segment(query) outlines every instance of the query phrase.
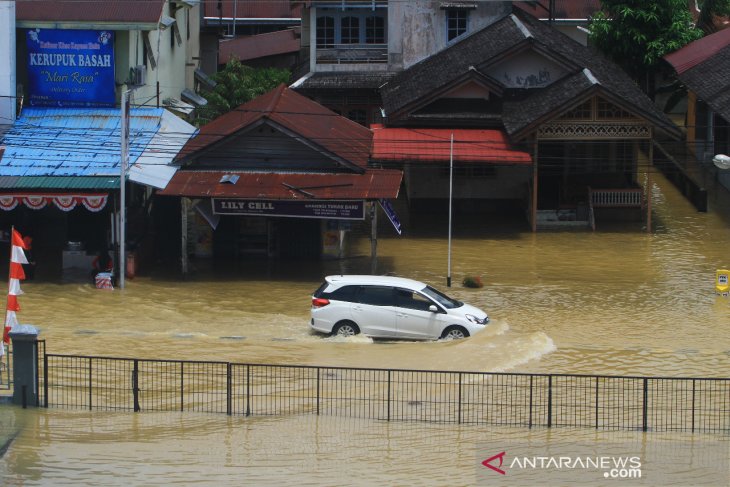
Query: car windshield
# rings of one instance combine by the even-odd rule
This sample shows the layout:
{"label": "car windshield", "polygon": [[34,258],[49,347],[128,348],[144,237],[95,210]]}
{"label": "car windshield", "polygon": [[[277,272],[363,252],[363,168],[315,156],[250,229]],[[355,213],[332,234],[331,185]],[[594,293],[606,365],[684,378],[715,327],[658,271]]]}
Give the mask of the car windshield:
{"label": "car windshield", "polygon": [[426,286],[426,287],[420,291],[434,300],[444,307],[448,309],[458,308],[464,304],[464,303],[454,299],[435,289],[430,286]]}

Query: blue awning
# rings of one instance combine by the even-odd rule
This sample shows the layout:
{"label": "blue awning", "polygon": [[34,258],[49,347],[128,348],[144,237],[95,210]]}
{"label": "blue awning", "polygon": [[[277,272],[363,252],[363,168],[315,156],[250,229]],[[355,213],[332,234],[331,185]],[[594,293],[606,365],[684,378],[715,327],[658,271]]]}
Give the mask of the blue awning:
{"label": "blue awning", "polygon": [[[58,177],[59,184],[67,184],[69,177],[120,177],[120,135],[121,113],[120,109],[104,108],[42,108],[31,107],[24,108],[21,115],[5,135],[2,143],[7,148],[0,162],[0,176],[37,177]],[[161,108],[131,108],[130,113],[129,180],[163,188],[177,169],[169,164],[181,148],[195,132],[195,128]],[[44,179],[44,187],[49,188],[53,184]]]}

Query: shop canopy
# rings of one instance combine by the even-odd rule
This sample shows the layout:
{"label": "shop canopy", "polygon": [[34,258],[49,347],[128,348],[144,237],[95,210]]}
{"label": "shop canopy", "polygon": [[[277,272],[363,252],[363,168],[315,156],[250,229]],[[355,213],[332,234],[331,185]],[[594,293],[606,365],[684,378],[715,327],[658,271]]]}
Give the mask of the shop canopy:
{"label": "shop canopy", "polygon": [[362,174],[284,173],[233,171],[178,171],[166,188],[157,194],[198,198],[222,197],[231,198],[300,200],[313,199],[319,200],[336,199],[397,199],[403,173],[398,170],[371,169]]}
{"label": "shop canopy", "polygon": [[509,142],[506,134],[499,130],[463,129],[407,128],[385,128],[378,125],[372,126],[373,134],[372,160],[380,162],[449,162],[452,152],[451,138],[453,134],[453,162],[482,163],[498,165],[528,165],[533,163],[529,153],[514,149]]}
{"label": "shop canopy", "polygon": [[[103,186],[95,189],[107,189],[109,178],[113,178],[118,188],[121,173],[120,138],[121,110],[108,108],[40,108],[30,107],[24,109],[21,115],[5,135],[1,143],[7,147],[0,163],[0,174],[6,177],[33,178],[40,183],[37,189],[69,189],[69,179],[73,179],[75,187],[93,189],[81,182],[85,177],[97,182],[101,177],[105,182]],[[158,188],[165,187],[178,168],[170,163],[189,139],[197,131],[194,127],[164,109],[152,108],[132,108],[130,112],[129,181]],[[4,190],[16,189],[3,185]],[[31,189],[26,185],[23,190]]]}

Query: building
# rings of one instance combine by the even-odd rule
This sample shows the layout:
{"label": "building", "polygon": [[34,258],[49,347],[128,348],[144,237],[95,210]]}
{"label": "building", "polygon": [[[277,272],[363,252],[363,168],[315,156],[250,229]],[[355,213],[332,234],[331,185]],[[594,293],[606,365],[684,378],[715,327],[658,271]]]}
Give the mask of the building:
{"label": "building", "polygon": [[[681,82],[687,88],[687,110],[685,119],[687,144],[691,151],[690,155],[706,168],[712,167],[712,158],[718,154],[730,154],[730,81],[727,76],[730,65],[730,29],[724,29],[691,43],[679,50],[665,56],[665,60],[672,66]],[[717,177],[725,187],[730,189],[730,174],[722,173]]]}
{"label": "building", "polygon": [[[152,0],[143,2],[127,0],[77,2],[68,0],[5,2],[16,5],[12,26],[9,15],[1,17],[6,23],[0,31],[13,33],[4,52],[16,63],[5,66],[19,87],[12,95],[13,103],[3,105],[4,117],[13,122],[1,141],[6,150],[0,162],[0,227],[19,226],[22,232],[35,234],[36,255],[46,260],[44,268],[58,271],[88,264],[95,251],[114,247],[119,238],[122,119],[127,119],[129,131],[127,203],[131,242],[142,253],[155,247],[148,228],[148,214],[154,188],[164,187],[177,169],[169,164],[196,129],[178,117],[194,108],[183,100],[204,103],[193,92],[198,47],[199,1]],[[128,118],[119,108],[122,95],[130,91]]]}
{"label": "building", "polygon": [[337,258],[346,256],[347,232],[368,218],[373,222],[372,232],[376,232],[373,215],[380,200],[397,199],[403,175],[400,170],[371,168],[368,164],[372,143],[372,131],[337,114],[284,86],[280,87],[243,105],[202,127],[199,134],[186,144],[177,159],[180,168],[167,186],[159,192],[160,197],[181,202],[175,214],[171,212],[165,220],[179,222],[180,231],[168,233],[181,236],[179,243],[169,239],[167,247],[181,248],[183,272],[187,272],[187,257],[192,256],[231,260],[253,258],[302,259]]}
{"label": "building", "polygon": [[[596,218],[637,218],[644,214],[650,219],[649,201],[640,176],[651,162],[655,132],[674,140],[682,136],[678,129],[619,68],[599,54],[510,2],[449,2],[422,0],[410,2],[306,1],[302,29],[303,51],[309,55],[309,71],[291,86],[299,92],[356,121],[375,128],[374,155],[370,164],[405,169],[405,196],[412,211],[437,212],[449,194],[449,157],[443,146],[453,132],[457,173],[453,192],[457,208],[467,211],[526,214],[532,231],[558,225],[593,229]],[[410,151],[400,152],[400,161],[389,148],[397,137],[410,142]],[[441,155],[439,159],[423,155],[431,151]]]}

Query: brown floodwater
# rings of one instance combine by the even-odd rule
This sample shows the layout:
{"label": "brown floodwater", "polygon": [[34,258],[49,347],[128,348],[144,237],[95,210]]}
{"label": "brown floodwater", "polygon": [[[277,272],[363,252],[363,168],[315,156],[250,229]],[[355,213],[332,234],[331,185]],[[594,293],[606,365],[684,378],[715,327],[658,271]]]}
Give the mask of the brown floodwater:
{"label": "brown floodwater", "polygon": [[[308,327],[310,296],[327,273],[370,273],[369,242],[365,237],[352,241],[355,258],[326,262],[283,262],[249,261],[216,268],[203,261],[194,262],[191,278],[136,277],[122,290],[97,290],[82,276],[69,276],[61,282],[25,281],[19,320],[39,327],[49,353],[261,363],[479,371],[500,371],[667,376],[730,377],[730,299],[714,294],[715,270],[730,267],[730,207],[726,193],[711,193],[708,213],[698,213],[664,178],[653,176],[653,232],[643,232],[640,223],[618,225],[599,222],[598,231],[538,233],[456,215],[452,248],[453,287],[447,289],[447,224],[435,218],[428,230],[399,236],[382,226],[378,246],[378,271],[422,280],[489,312],[492,321],[487,330],[466,340],[446,342],[383,342],[361,337],[341,339],[312,334]],[[124,414],[6,409],[1,413],[3,429],[21,432],[0,462],[0,478],[5,485],[154,485],[172,483],[274,485],[475,485],[477,477],[475,454],[484,438],[534,439],[577,438],[599,444],[603,438],[596,431],[503,429],[469,426],[387,423],[319,417],[236,418],[191,414]],[[627,437],[639,442],[680,440],[681,435],[628,433]],[[481,275],[485,287],[471,290],[460,285],[464,275]]]}

